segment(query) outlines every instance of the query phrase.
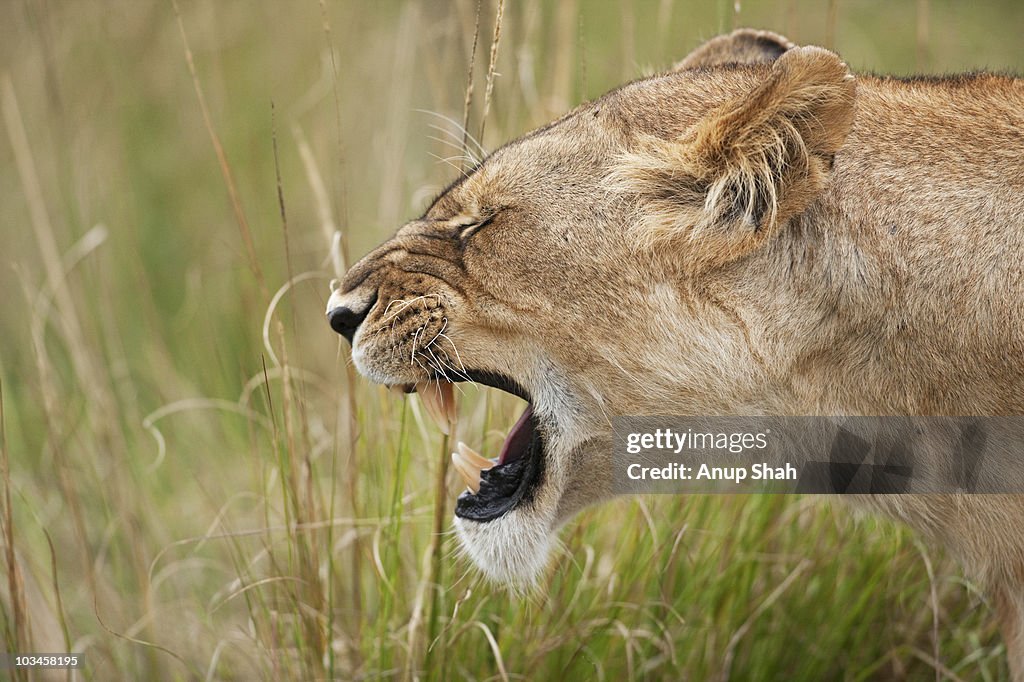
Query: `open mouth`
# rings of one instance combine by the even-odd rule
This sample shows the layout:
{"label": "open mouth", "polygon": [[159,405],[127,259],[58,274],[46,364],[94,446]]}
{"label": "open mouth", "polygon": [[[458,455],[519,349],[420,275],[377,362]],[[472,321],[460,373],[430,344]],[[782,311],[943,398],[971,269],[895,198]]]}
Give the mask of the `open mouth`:
{"label": "open mouth", "polygon": [[[530,501],[542,477],[544,464],[544,442],[530,397],[524,389],[511,379],[491,373],[469,371],[455,382],[470,381],[515,395],[527,401],[527,407],[508,434],[496,458],[490,459],[479,454],[461,441],[452,454],[452,464],[466,484],[467,490],[458,497],[455,512],[458,517],[479,522],[487,522],[502,516],[523,503]],[[456,405],[452,382],[439,377],[416,384],[399,385],[390,387],[402,393],[418,393],[428,414],[445,434],[451,434],[457,418]]]}

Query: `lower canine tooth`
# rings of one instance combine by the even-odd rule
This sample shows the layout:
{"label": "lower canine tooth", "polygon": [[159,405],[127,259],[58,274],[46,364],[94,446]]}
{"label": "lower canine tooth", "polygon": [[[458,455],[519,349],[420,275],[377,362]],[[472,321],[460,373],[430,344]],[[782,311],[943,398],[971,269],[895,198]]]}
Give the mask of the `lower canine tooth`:
{"label": "lower canine tooth", "polygon": [[478,468],[482,470],[486,470],[495,466],[496,463],[484,457],[459,440],[457,444],[458,453],[472,463]]}
{"label": "lower canine tooth", "polygon": [[478,493],[480,488],[481,474],[480,468],[475,465],[458,452],[453,452],[451,456],[453,465],[468,487],[474,494]]}
{"label": "lower canine tooth", "polygon": [[429,415],[445,435],[450,435],[457,420],[457,414],[452,383],[445,381],[432,382],[428,381],[416,384],[416,391],[420,397],[424,407]]}

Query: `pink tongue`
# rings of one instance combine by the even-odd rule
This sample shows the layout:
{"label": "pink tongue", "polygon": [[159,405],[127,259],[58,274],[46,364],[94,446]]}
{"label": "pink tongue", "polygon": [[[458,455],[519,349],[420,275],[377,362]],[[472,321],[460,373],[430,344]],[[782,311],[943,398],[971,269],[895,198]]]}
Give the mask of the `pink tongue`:
{"label": "pink tongue", "polygon": [[532,404],[528,406],[511,430],[503,443],[498,460],[498,464],[504,464],[509,461],[514,461],[523,455],[533,439],[534,431],[532,419],[533,409]]}

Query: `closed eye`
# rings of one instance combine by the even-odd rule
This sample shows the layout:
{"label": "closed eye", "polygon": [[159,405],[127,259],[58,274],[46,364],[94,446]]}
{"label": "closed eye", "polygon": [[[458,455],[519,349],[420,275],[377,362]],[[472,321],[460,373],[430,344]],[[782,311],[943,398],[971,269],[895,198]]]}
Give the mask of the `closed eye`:
{"label": "closed eye", "polygon": [[464,223],[456,225],[457,234],[460,241],[464,241],[477,231],[492,222],[496,213],[491,214],[474,221],[468,221]]}

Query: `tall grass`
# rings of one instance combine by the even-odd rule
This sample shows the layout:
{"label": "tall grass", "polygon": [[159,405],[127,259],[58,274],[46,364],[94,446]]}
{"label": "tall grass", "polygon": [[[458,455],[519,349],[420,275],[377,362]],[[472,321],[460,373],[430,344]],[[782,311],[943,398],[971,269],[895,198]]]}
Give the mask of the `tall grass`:
{"label": "tall grass", "polygon": [[[356,377],[344,346],[322,320],[329,280],[423,206],[463,165],[464,148],[479,154],[467,130],[489,148],[620,82],[670,63],[703,38],[743,23],[774,28],[801,42],[833,42],[855,68],[907,71],[923,60],[934,68],[1019,67],[1024,61],[1016,31],[1024,11],[1014,3],[825,4],[796,2],[519,2],[280,3],[115,1],[5,4],[0,10],[0,203],[5,259],[0,271],[0,529],[4,649],[84,652],[87,665],[68,679],[829,679],[1006,679],[1003,651],[983,599],[951,562],[897,527],[809,498],[758,496],[624,499],[587,512],[562,531],[560,548],[539,590],[521,597],[482,582],[460,554],[450,531],[451,501],[459,487],[446,473],[447,443],[425,420],[416,399],[402,400]],[[486,452],[494,452],[519,408],[513,399],[464,386],[458,437]]]}

